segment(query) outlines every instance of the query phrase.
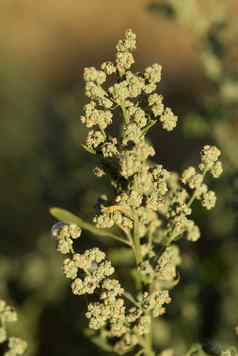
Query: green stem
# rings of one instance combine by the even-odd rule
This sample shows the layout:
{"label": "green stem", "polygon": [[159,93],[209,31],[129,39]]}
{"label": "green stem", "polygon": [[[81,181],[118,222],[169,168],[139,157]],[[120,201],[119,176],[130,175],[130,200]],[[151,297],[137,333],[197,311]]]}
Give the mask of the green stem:
{"label": "green stem", "polygon": [[147,133],[150,129],[151,128],[159,121],[157,120],[152,120],[152,118],[150,122],[142,131],[142,136],[146,135]]}
{"label": "green stem", "polygon": [[[178,237],[181,235],[182,235],[182,233],[178,233],[174,234],[172,233],[169,237],[166,242],[166,246],[167,246]],[[196,195],[197,191],[195,190],[192,195],[190,199],[187,204],[187,206],[189,209],[195,200],[196,198]],[[203,180],[204,180],[208,170],[205,170],[203,173]]]}
{"label": "green stem", "polygon": [[143,350],[141,350],[137,352],[135,356],[139,356],[143,355]]}
{"label": "green stem", "polygon": [[134,249],[137,265],[141,263],[142,262],[142,258],[141,249],[140,240],[138,232],[138,226],[137,217],[135,217],[134,220]]}
{"label": "green stem", "polygon": [[128,116],[125,106],[122,104],[120,104],[120,105],[123,115],[125,122],[128,123],[129,119],[128,120]]}
{"label": "green stem", "polygon": [[[190,199],[188,202],[187,206],[190,207],[191,207],[192,204],[196,198],[196,192],[197,194],[196,190],[196,188]],[[204,180],[208,170],[206,169],[203,173],[203,180]]]}
{"label": "green stem", "polygon": [[145,336],[144,353],[145,356],[154,356],[153,348],[152,343],[152,330],[150,330],[150,332]]}

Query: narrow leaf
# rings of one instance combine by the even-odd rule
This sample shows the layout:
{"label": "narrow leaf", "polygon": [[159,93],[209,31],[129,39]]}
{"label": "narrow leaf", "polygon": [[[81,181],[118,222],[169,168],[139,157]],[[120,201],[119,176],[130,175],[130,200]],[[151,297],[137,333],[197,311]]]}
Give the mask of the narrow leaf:
{"label": "narrow leaf", "polygon": [[108,237],[130,246],[130,243],[126,240],[112,233],[108,230],[104,229],[99,229],[95,227],[95,225],[89,223],[84,221],[84,220],[70,212],[60,208],[54,207],[50,209],[50,214],[57,219],[64,222],[69,224],[73,223],[78,225],[79,226],[84,230],[86,230],[95,235],[99,236]]}

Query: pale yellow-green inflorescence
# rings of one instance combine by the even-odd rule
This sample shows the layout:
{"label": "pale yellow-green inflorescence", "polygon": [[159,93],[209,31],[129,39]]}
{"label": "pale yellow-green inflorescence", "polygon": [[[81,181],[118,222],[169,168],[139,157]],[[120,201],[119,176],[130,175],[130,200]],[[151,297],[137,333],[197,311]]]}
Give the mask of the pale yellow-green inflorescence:
{"label": "pale yellow-green inflorescence", "polygon": [[73,241],[79,238],[81,234],[81,228],[79,227],[75,224],[66,224],[59,222],[60,223],[56,223],[52,228],[52,231],[51,231],[54,238],[56,238],[57,242],[57,249],[60,253],[65,254],[69,254],[67,253],[73,252]]}
{"label": "pale yellow-green inflorescence", "polygon": [[[121,354],[129,351],[134,345],[138,344],[140,336],[146,335],[150,331],[151,318],[147,315],[151,313],[155,318],[164,314],[165,310],[164,305],[170,303],[171,299],[167,290],[161,290],[158,283],[162,283],[163,279],[169,280],[173,280],[176,275],[176,266],[179,262],[178,252],[175,247],[169,247],[160,258],[164,260],[158,270],[153,270],[153,280],[157,280],[153,293],[145,293],[139,296],[135,306],[129,307],[126,305],[125,292],[118,280],[112,277],[114,270],[110,262],[106,258],[106,254],[97,248],[88,249],[82,254],[72,252],[70,257],[65,258],[63,269],[67,279],[72,280],[71,286],[73,294],[77,295],[94,294],[96,291],[99,298],[98,302],[89,303],[86,316],[89,320],[89,327],[95,331],[107,327],[106,335],[110,338],[116,337],[121,339],[115,345],[115,351]],[[68,231],[62,223],[57,229],[57,239],[62,238],[62,231]],[[171,248],[177,252],[170,252]]]}
{"label": "pale yellow-green inflorescence", "polygon": [[27,345],[25,341],[20,338],[16,337],[10,336],[8,330],[8,324],[17,321],[17,314],[15,310],[13,308],[6,304],[6,302],[2,299],[0,299],[0,344],[7,343],[7,349],[4,353],[3,356],[15,356],[24,354],[27,348]]}
{"label": "pale yellow-green inflorescence", "polygon": [[[133,73],[131,69],[135,61],[132,53],[136,47],[136,35],[130,29],[116,47],[116,62],[104,62],[99,69],[91,67],[84,70],[85,92],[90,101],[84,107],[81,121],[89,130],[84,148],[98,158],[98,164],[93,171],[98,178],[106,177],[112,185],[114,194],[111,198],[103,197],[99,205],[99,213],[93,218],[94,228],[106,232],[115,227],[120,235],[120,241],[124,241],[131,247],[135,257],[136,273],[143,288],[132,295],[125,290],[114,276],[114,268],[104,252],[96,247],[76,254],[74,244],[76,239],[80,237],[81,229],[78,225],[58,223],[52,230],[57,242],[57,250],[65,256],[63,268],[65,275],[71,282],[73,295],[94,295],[94,300],[89,303],[86,317],[89,321],[89,328],[95,331],[95,335],[102,337],[109,347],[118,354],[125,354],[133,349],[141,350],[141,354],[153,356],[152,346],[146,342],[150,339],[153,318],[162,317],[166,310],[166,305],[171,302],[170,291],[179,281],[177,269],[181,262],[180,253],[176,241],[184,237],[189,241],[197,241],[200,237],[200,229],[191,218],[192,204],[196,199],[207,209],[214,208],[217,196],[208,187],[205,181],[207,174],[217,179],[222,172],[219,149],[214,146],[205,146],[201,152],[201,162],[197,168],[192,166],[187,168],[180,174],[169,171],[160,164],[152,161],[157,152],[145,135],[156,123],[162,130],[171,131],[176,127],[178,119],[171,109],[165,105],[162,95],[156,92],[161,79],[162,67],[157,63],[146,68],[143,73]],[[161,355],[172,356],[173,350],[164,350]]]}

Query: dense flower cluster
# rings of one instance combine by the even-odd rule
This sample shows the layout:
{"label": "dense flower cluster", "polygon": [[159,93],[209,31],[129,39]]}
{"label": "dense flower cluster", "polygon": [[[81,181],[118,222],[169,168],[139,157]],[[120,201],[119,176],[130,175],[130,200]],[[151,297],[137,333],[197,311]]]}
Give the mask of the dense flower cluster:
{"label": "dense flower cluster", "polygon": [[[214,207],[216,200],[215,193],[208,189],[205,179],[208,173],[217,178],[222,172],[222,166],[219,160],[220,152],[215,146],[205,146],[201,152],[201,162],[197,168],[189,166],[181,175],[169,171],[160,164],[153,163],[151,159],[156,153],[153,147],[146,138],[147,131],[158,122],[163,129],[170,131],[174,129],[177,123],[177,116],[163,102],[163,97],[155,92],[161,77],[161,65],[155,64],[145,69],[144,73],[132,74],[131,67],[134,62],[133,51],[136,46],[136,35],[128,29],[124,39],[118,42],[115,62],[104,62],[100,69],[86,68],[84,72],[85,90],[90,101],[85,107],[80,121],[90,129],[84,147],[90,152],[98,157],[101,165],[94,170],[97,177],[109,177],[115,193],[114,197],[101,199],[99,213],[94,217],[91,231],[105,234],[115,227],[121,233],[115,238],[131,248],[135,256],[136,268],[135,272],[142,289],[132,295],[123,289],[117,279],[112,278],[114,269],[104,253],[96,247],[81,254],[75,252],[73,246],[74,240],[80,236],[81,230],[77,225],[60,223],[53,228],[53,233],[57,239],[59,252],[68,255],[64,262],[64,274],[72,281],[71,285],[74,295],[94,294],[98,299],[89,304],[86,316],[89,320],[89,327],[105,340],[107,345],[118,354],[124,354],[136,347],[139,355],[154,356],[151,338],[152,319],[164,315],[165,305],[172,301],[168,291],[179,282],[177,267],[181,261],[179,249],[174,242],[183,237],[190,241],[197,241],[200,236],[199,228],[191,218],[192,204],[195,199],[200,200],[202,205],[208,209]],[[112,135],[111,124],[120,120],[120,131],[116,137]],[[171,350],[165,351],[162,355],[172,355]]]}
{"label": "dense flower cluster", "polygon": [[[86,141],[86,145],[89,150],[95,150],[101,152],[104,157],[113,157],[118,159],[122,165],[126,158],[120,155],[120,145],[126,146],[129,142],[142,144],[141,149],[145,145],[144,138],[144,131],[155,121],[160,121],[162,126],[166,130],[170,131],[175,128],[177,121],[177,116],[173,114],[172,110],[164,106],[162,96],[154,93],[161,78],[161,65],[155,64],[147,68],[143,74],[134,74],[129,70],[134,62],[134,58],[132,52],[135,48],[136,42],[136,36],[131,30],[127,31],[125,39],[119,42],[117,46],[116,63],[108,62],[103,63],[100,70],[91,67],[85,69],[84,75],[86,95],[90,98],[90,102],[86,105],[81,120],[90,130]],[[108,136],[105,130],[109,127],[112,122],[113,116],[113,110],[119,107],[123,110],[125,123],[122,128],[122,136],[120,141],[114,137]],[[121,79],[110,86],[106,86],[105,82],[112,76],[114,77],[118,74]],[[128,158],[132,163],[137,159],[132,154]],[[146,101],[146,107],[142,108],[139,101]]]}
{"label": "dense flower cluster", "polygon": [[[71,286],[73,294],[78,295],[92,294],[97,293],[100,300],[89,304],[86,316],[89,320],[89,327],[94,330],[103,330],[104,336],[110,339],[117,337],[118,341],[114,343],[113,348],[117,353],[122,354],[126,353],[134,346],[140,343],[140,337],[149,333],[151,321],[149,314],[152,314],[154,318],[162,315],[165,311],[164,305],[170,303],[171,299],[167,290],[163,290],[158,284],[164,279],[173,279],[176,275],[176,265],[178,261],[177,251],[176,247],[168,247],[157,262],[158,269],[153,270],[154,290],[150,293],[139,294],[137,300],[130,299],[129,294],[125,293],[118,280],[111,277],[114,271],[110,261],[106,260],[106,254],[97,248],[88,249],[82,254],[72,252],[73,240],[66,232],[67,238],[72,241],[70,244],[72,251],[69,251],[68,256],[64,261],[63,270],[67,279],[72,280]],[[65,232],[70,230],[70,225],[61,223],[61,224],[53,228],[53,235],[59,240],[65,237]],[[141,274],[145,273],[142,269],[141,264]],[[129,306],[126,302],[129,297]],[[60,253],[65,254],[64,250]],[[176,251],[172,252],[173,248]]]}
{"label": "dense flower cluster", "polygon": [[13,337],[8,335],[7,328],[7,324],[10,323],[17,321],[17,313],[12,307],[8,306],[4,300],[0,299],[0,344],[6,343],[8,347],[7,351],[5,351],[4,356],[15,356],[24,354],[26,350],[27,346],[26,342],[23,340],[17,337]]}
{"label": "dense flower cluster", "polygon": [[67,254],[74,251],[73,248],[73,240],[77,239],[80,237],[81,233],[81,228],[79,227],[75,224],[64,224],[60,222],[55,224],[52,228],[52,234],[57,240],[58,246],[57,244],[57,249],[60,253],[65,254]]}

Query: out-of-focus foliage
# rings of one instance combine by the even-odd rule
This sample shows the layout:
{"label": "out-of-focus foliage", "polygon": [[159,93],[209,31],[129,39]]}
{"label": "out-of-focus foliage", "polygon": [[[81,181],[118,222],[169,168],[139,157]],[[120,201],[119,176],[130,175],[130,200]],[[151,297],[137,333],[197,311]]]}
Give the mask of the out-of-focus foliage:
{"label": "out-of-focus foliage", "polygon": [[201,92],[195,103],[193,110],[188,113],[185,123],[186,134],[201,137],[209,135],[216,139],[225,150],[226,156],[237,169],[238,162],[233,157],[238,154],[237,136],[234,131],[237,127],[238,95],[237,37],[238,33],[238,28],[236,16],[232,16],[232,1],[226,1],[220,0],[216,1],[210,0],[206,1],[196,0],[187,1],[171,0],[158,0],[149,5],[149,9],[155,11],[167,19],[176,23],[192,34],[193,44],[200,62],[207,85],[205,90]]}

